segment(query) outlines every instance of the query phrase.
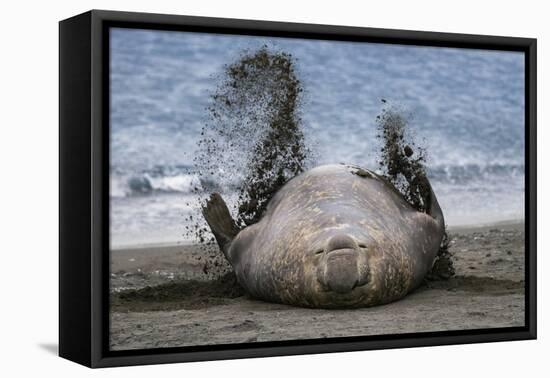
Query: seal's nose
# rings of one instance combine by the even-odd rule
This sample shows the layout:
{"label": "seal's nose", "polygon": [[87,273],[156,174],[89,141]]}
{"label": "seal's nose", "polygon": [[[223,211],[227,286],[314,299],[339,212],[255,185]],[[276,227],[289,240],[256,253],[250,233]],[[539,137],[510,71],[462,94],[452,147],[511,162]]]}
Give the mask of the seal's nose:
{"label": "seal's nose", "polygon": [[331,237],[326,245],[325,251],[327,255],[324,261],[324,268],[321,275],[320,280],[329,290],[343,294],[352,291],[359,281],[358,258],[357,250],[358,246],[354,239],[350,236],[345,234],[339,234]]}
{"label": "seal's nose", "polygon": [[343,249],[357,249],[357,244],[354,239],[347,235],[342,234],[340,235],[336,235],[331,238],[328,242],[326,249],[327,253]]}
{"label": "seal's nose", "polygon": [[343,294],[352,291],[359,281],[359,275],[356,256],[347,253],[341,254],[334,253],[336,254],[330,256],[327,262],[324,279],[325,285],[332,291]]}

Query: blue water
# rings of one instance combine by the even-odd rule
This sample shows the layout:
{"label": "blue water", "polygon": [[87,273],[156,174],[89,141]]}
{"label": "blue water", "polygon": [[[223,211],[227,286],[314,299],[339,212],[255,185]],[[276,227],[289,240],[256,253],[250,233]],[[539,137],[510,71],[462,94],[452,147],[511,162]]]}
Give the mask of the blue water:
{"label": "blue water", "polygon": [[291,53],[297,60],[297,71],[305,89],[302,117],[307,137],[315,147],[318,164],[345,162],[375,168],[375,119],[381,108],[382,97],[412,114],[411,127],[417,141],[427,147],[429,175],[449,226],[524,219],[524,53],[359,43],[122,29],[112,29],[111,34],[111,238],[113,246],[152,243],[184,242],[184,217],[197,206],[189,190],[197,178],[190,175],[200,130],[206,119],[206,108],[225,65],[238,59],[243,50],[253,50],[265,45]]}

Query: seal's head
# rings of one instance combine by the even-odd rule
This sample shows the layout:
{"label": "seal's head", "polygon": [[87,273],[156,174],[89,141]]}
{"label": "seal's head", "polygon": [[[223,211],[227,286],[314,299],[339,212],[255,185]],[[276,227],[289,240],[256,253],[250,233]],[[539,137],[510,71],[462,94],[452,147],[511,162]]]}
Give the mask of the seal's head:
{"label": "seal's head", "polygon": [[[315,168],[291,180],[273,197],[261,221],[240,231],[236,236],[224,238],[223,235],[233,233],[230,222],[215,234],[220,245],[235,270],[239,282],[251,296],[266,300],[309,307],[344,308],[375,305],[398,299],[420,283],[433,262],[444,230],[439,207],[433,195],[434,208],[429,211],[436,216],[415,211],[395,189],[372,172],[339,165],[330,165]],[[228,210],[210,206],[205,209],[205,216],[211,225],[224,224],[217,219],[230,219]]]}
{"label": "seal's head", "polygon": [[[284,269],[278,269],[292,279],[295,285],[282,292],[290,297],[299,292],[291,301],[300,301],[302,305],[310,307],[337,308],[359,307],[378,301],[382,281],[387,273],[388,263],[383,257],[394,255],[393,247],[383,234],[363,225],[364,208],[355,206],[345,213],[346,222],[341,222],[343,218],[330,212],[320,213],[311,220],[322,226],[305,235],[302,230],[298,230],[302,235],[295,235],[291,230],[287,236],[289,240],[300,239],[299,243],[288,243],[285,251],[281,251],[281,261],[285,262]],[[282,276],[276,281],[283,281]],[[396,271],[395,278],[400,275]],[[300,280],[301,284],[295,284]]]}

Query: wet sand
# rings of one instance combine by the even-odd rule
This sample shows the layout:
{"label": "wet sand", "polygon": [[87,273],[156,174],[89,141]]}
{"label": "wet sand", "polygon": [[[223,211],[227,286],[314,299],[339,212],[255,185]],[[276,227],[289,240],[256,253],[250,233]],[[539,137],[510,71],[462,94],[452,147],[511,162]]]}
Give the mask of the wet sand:
{"label": "wet sand", "polygon": [[286,340],[468,329],[520,326],[524,325],[524,223],[508,222],[490,226],[468,227],[450,229],[451,242],[450,247],[457,275],[446,281],[429,281],[403,299],[386,305],[353,310],[335,310],[307,309],[259,301],[250,298],[236,285],[228,264],[216,249],[189,245],[145,247],[112,251],[111,257],[111,349],[116,350]]}

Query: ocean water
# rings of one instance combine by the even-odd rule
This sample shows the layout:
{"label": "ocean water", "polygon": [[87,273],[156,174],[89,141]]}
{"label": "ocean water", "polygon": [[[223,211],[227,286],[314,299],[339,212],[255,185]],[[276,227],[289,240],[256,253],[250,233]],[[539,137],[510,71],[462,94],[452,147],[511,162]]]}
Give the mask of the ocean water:
{"label": "ocean water", "polygon": [[113,247],[153,243],[185,243],[185,216],[197,209],[197,203],[190,190],[197,180],[191,173],[201,129],[207,118],[206,108],[226,65],[236,61],[244,50],[254,50],[266,44],[271,48],[288,52],[297,60],[297,72],[305,89],[302,117],[306,135],[314,147],[317,158],[314,165],[341,162],[358,164],[372,169],[376,167],[375,118],[380,113],[382,97],[411,114],[410,126],[418,143],[427,147],[429,176],[449,226],[479,224],[524,218],[524,53],[377,44],[157,31],[116,28],[111,30],[110,86],[111,90],[111,159],[110,163],[111,241]]}

